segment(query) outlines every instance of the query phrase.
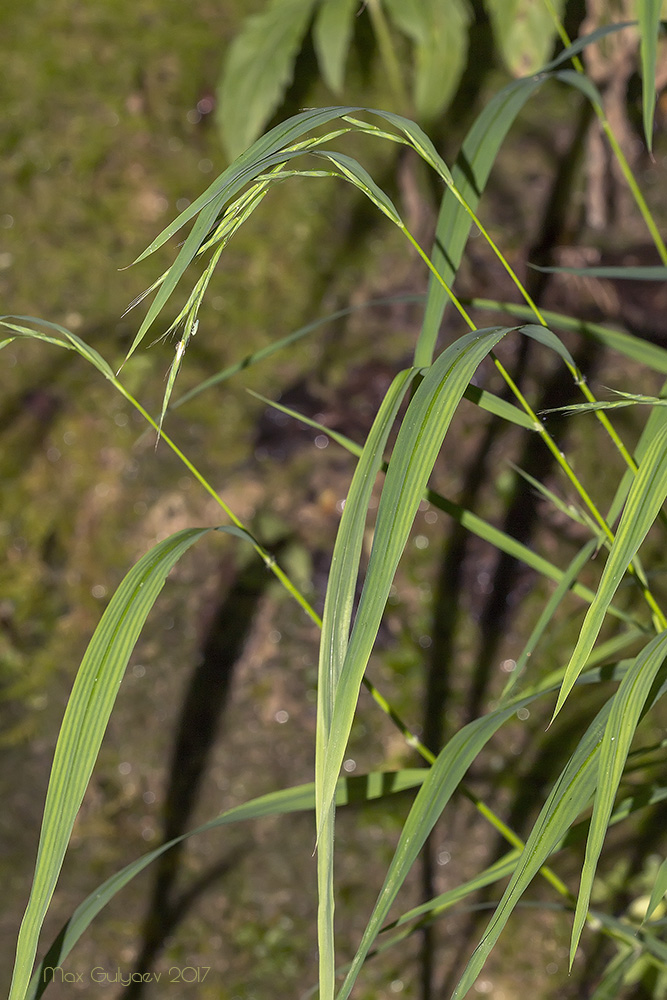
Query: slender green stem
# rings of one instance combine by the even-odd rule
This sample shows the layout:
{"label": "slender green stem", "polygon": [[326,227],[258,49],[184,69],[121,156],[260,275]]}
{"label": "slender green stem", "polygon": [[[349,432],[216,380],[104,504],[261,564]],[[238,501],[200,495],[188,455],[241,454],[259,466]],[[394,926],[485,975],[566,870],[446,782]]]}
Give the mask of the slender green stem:
{"label": "slender green stem", "polygon": [[433,264],[430,258],[410,232],[405,225],[401,225],[401,230],[438,281],[445,291],[452,303],[471,330],[475,330],[475,324],[461,303],[452,290],[442,277]]}
{"label": "slender green stem", "polygon": [[[224,511],[234,525],[246,533],[252,540],[253,546],[266,565],[316,625],[321,628],[321,619],[298,589],[277,563],[274,556],[270,553],[253,537],[252,533],[244,523],[238,518],[203,475],[166,433],[161,432],[161,438],[180,460],[200,484]],[[123,385],[118,379],[114,379],[114,385],[123,396],[137,409],[156,432],[160,432],[159,425]]]}
{"label": "slender green stem", "polygon": [[[518,276],[475,213],[453,186],[451,191],[478,228],[516,286],[530,310],[540,325],[547,327],[546,319]],[[598,420],[604,428],[615,446],[630,469],[636,473],[637,467],[623,442],[607,416],[603,411],[595,411]],[[597,401],[587,384],[585,379],[577,367],[565,361],[567,367],[575,383],[589,403]]]}
{"label": "slender green stem", "polygon": [[[610,543],[614,542],[614,534],[564,455],[552,437],[538,419],[532,408],[500,361],[492,354],[493,360],[509,387],[528,415],[535,418],[540,425],[540,431],[547,446],[563,471],[572,484],[587,507]],[[647,585],[643,583],[633,563],[630,563],[629,572],[635,577],[641,592],[649,607],[656,617],[661,629],[667,628],[667,619],[658,604]]]}
{"label": "slender green stem", "polygon": [[[430,766],[437,758],[416,736],[368,677],[364,676],[362,682],[377,704],[399,730],[409,746],[413,747]],[[162,439],[195,478],[220,506],[236,526],[253,538],[248,529],[223,500],[204,476],[167,434],[163,433]],[[253,541],[255,549],[267,566],[317,626],[322,628],[322,620],[286,574],[277,563],[274,557],[263,548],[259,542]],[[524,843],[498,816],[462,783],[459,789],[487,820],[512,846],[522,848]],[[157,432],[159,425],[116,377],[112,382],[119,392],[135,407]],[[562,881],[545,865],[541,870],[542,874],[559,893],[567,892]]]}
{"label": "slender green stem", "polygon": [[[546,445],[609,541],[614,542],[614,534],[564,454],[498,358],[492,351],[491,356],[502,377],[521,406],[534,423],[535,429],[542,437]],[[403,225],[402,230],[448,295],[472,330],[476,328],[471,318],[442,277],[428,255]],[[643,584],[632,562],[628,570],[636,577],[641,592],[661,629],[667,628],[667,618],[661,610],[649,588]],[[575,383],[581,387],[589,402],[596,401],[581,375],[576,368],[568,364],[568,368],[575,377]],[[624,447],[626,460],[632,469],[636,472],[636,465]],[[541,325],[547,326],[536,307],[532,304],[528,307],[537,313]],[[517,277],[517,286],[522,287]],[[506,263],[507,268],[511,271],[511,267]]]}
{"label": "slender green stem", "polygon": [[[667,247],[664,242],[641,190],[629,164],[610,125],[603,107],[598,101],[592,102],[595,113],[605,134],[626,182],[649,232],[663,264],[667,266]],[[565,47],[569,47],[572,42],[559,16],[550,0],[545,0],[546,6],[553,20],[559,35]],[[572,62],[578,73],[585,75],[585,69],[580,59],[574,55]],[[645,81],[645,86],[653,85],[650,81]]]}

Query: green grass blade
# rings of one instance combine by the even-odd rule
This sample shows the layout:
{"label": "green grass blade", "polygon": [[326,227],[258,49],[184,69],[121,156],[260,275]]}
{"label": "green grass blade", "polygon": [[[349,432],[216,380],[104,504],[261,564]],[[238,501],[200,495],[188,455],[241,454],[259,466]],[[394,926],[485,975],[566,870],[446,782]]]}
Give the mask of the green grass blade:
{"label": "green grass blade", "polygon": [[[466,0],[450,0],[446,5],[437,0],[427,0],[421,3],[406,3],[402,0],[384,0],[392,21],[400,31],[410,38],[414,45],[414,104],[419,120],[432,120],[444,110],[451,101],[466,64],[469,36],[469,24],[471,12]],[[443,53],[447,53],[447,58],[443,58]]]}
{"label": "green grass blade", "polygon": [[128,356],[134,351],[163,308],[187,268],[209,236],[228,202],[257,177],[269,169],[302,153],[302,149],[289,149],[290,144],[295,144],[309,131],[360,108],[344,106],[306,111],[292,117],[270,130],[243,153],[211,184],[207,190],[169,225],[159,235],[135,261],[137,263],[156,251],[188,222],[198,216],[178,255],[166,274],[134,340]]}
{"label": "green grass blade", "polygon": [[147,616],[162,589],[168,572],[184,552],[208,530],[192,528],[184,530],[161,542],[142,558],[124,578],[101,619],[82,661],[68,702],[55,751],[46,800],[32,890],[19,934],[10,1000],[22,1000],[29,982],[42,924],[57,882],[75,819],[88,783],[125,668]]}
{"label": "green grass blade", "polygon": [[381,933],[383,934],[390,930],[426,916],[434,918],[441,914],[480,889],[493,884],[511,875],[521,854],[520,849],[513,849],[504,856],[465,882],[403,913],[400,917],[383,927]]}
{"label": "green grass blade", "polygon": [[414,121],[401,115],[385,111],[374,110],[371,112],[381,118],[396,128],[399,132],[403,134],[410,144],[426,163],[430,165],[441,178],[450,186],[453,182],[453,177],[444,160],[438,152],[430,138],[426,134]]}
{"label": "green grass blade", "polygon": [[[0,325],[8,329],[21,338],[34,339],[75,351],[90,363],[106,378],[111,381],[115,380],[113,370],[101,355],[76,335],[58,324],[49,322],[32,316],[2,316],[0,320]],[[59,333],[58,337],[50,336],[37,330],[19,325],[16,321],[33,323]]]}
{"label": "green grass blade", "polygon": [[[361,682],[379,626],[396,568],[406,542],[416,511],[448,427],[465,389],[481,361],[508,332],[508,328],[494,328],[465,335],[448,347],[430,369],[416,391],[403,421],[389,465],[378,511],[374,539],[359,607],[336,692],[330,735],[327,743],[322,782],[321,816],[328,810],[347,743]],[[341,635],[333,640],[337,648],[342,648],[348,637]]]}
{"label": "green grass blade", "polygon": [[[518,81],[511,84],[492,99],[477,118],[463,144],[452,173],[453,184],[470,207],[476,209],[499,150],[512,124],[528,99],[540,87],[541,81],[536,79],[529,81]],[[442,198],[431,257],[434,266],[447,285],[451,287],[461,261],[472,223],[470,217],[448,187]],[[421,332],[415,352],[415,366],[430,365],[448,296],[441,285],[432,274],[429,278],[427,300]]]}
{"label": "green grass blade", "polygon": [[510,881],[452,996],[452,1000],[461,1000],[472,986],[521,896],[553,850],[589,802],[597,781],[599,750],[611,706],[611,698],[598,714],[580,741],[574,753],[561,773],[532,830]]}
{"label": "green grass blade", "polygon": [[384,449],[399,408],[411,384],[418,373],[416,368],[398,373],[383,400],[356,467],[343,511],[334,549],[324,608],[318,672],[318,698],[316,744],[316,786],[318,790],[316,824],[319,833],[318,870],[318,932],[320,967],[320,993],[323,998],[333,996],[335,979],[335,960],[333,930],[334,898],[333,874],[334,804],[326,801],[322,807],[321,789],[324,779],[324,765],[329,739],[336,692],[347,647],[356,584],[370,498],[374,483],[382,464]]}
{"label": "green grass blade", "polygon": [[533,431],[538,430],[533,420],[522,410],[513,404],[490,392],[479,388],[471,384],[465,389],[464,398],[490,413],[525,429]]}
{"label": "green grass blade", "polygon": [[[60,966],[82,935],[96,917],[118,892],[154,861],[175,845],[200,834],[226,825],[269,816],[315,810],[315,784],[309,783],[284,790],[269,793],[230,809],[192,830],[163,844],[132,862],[107,880],[82,902],[65,924],[34,972],[25,1000],[37,1000],[44,993],[47,984],[43,975],[44,968]],[[336,789],[336,806],[357,805],[421,786],[428,772],[424,768],[389,772],[372,772],[366,775],[341,778]]]}
{"label": "green grass blade", "polygon": [[[536,4],[529,0],[486,0],[485,6],[488,12],[493,31],[494,43],[512,77],[525,76],[537,72],[553,51],[556,32],[550,14],[543,3]],[[559,15],[564,7],[564,0],[554,0]]]}
{"label": "green grass blade", "polygon": [[663,860],[657,873],[645,915],[642,922],[643,923],[649,920],[659,904],[661,903],[667,891],[667,859]]}
{"label": "green grass blade", "polygon": [[400,215],[391,200],[375,182],[367,171],[354,159],[344,154],[325,150],[315,151],[313,155],[324,158],[333,164],[341,175],[366,195],[380,211],[384,214],[396,225],[400,227],[403,225]]}
{"label": "green grass blade", "polygon": [[[574,331],[607,347],[611,350],[647,366],[657,372],[667,375],[667,350],[663,347],[632,335],[573,317],[549,311],[541,311],[548,325],[561,329]],[[462,300],[468,305],[475,308],[497,312],[503,311],[520,319],[532,319],[533,315],[532,310],[523,305],[479,298],[481,299]]]}
{"label": "green grass blade", "polygon": [[570,951],[570,967],[574,959],[588,911],[594,879],[617,792],[637,725],[643,711],[655,678],[667,655],[667,631],[654,638],[637,657],[633,666],[625,675],[612,702],[612,706],[600,749],[598,786],[594,804],[574,919]]}
{"label": "green grass blade", "polygon": [[469,767],[489,740],[506,720],[515,713],[518,707],[533,700],[531,696],[523,702],[498,710],[471,723],[454,735],[430,769],[403,827],[398,844],[374,909],[343,985],[337,996],[337,1000],[345,1000],[350,994],[361,968],[397,894],[428,836]]}
{"label": "green grass blade", "polygon": [[594,601],[588,609],[577,643],[566,669],[565,675],[554,713],[554,717],[558,714],[575,680],[587,659],[600,631],[608,607],[623,577],[660,510],[667,495],[667,427],[663,427],[650,442],[631,487]]}
{"label": "green grass blade", "polygon": [[623,947],[613,959],[609,962],[602,975],[600,981],[591,997],[591,1000],[617,1000],[628,975],[637,962],[637,954],[635,950],[629,947]]}
{"label": "green grass blade", "polygon": [[642,106],[644,133],[648,150],[652,151],[653,127],[656,99],[656,86],[657,44],[661,15],[661,0],[637,0],[637,15],[640,33],[640,56],[642,71]]}

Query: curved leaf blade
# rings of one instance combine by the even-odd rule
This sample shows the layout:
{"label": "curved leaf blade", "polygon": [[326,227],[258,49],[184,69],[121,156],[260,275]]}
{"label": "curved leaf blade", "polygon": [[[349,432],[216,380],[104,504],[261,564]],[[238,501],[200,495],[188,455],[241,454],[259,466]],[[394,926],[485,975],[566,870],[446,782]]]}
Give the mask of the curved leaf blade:
{"label": "curved leaf blade", "polygon": [[406,3],[402,0],[384,0],[393,23],[414,43],[415,68],[414,73],[414,104],[419,118],[427,120],[433,119],[447,107],[455,92],[466,64],[468,48],[468,31],[471,15],[469,5],[463,0],[450,0],[446,5],[439,0],[424,0],[420,3]]}
{"label": "curved leaf blade", "polygon": [[589,802],[597,782],[599,751],[611,705],[611,698],[597,715],[580,741],[577,748],[560,775],[537,819],[508,885],[452,996],[452,1000],[461,1000],[472,986],[521,896],[546,860]]}
{"label": "curved leaf blade", "polygon": [[334,894],[333,877],[335,804],[327,803],[322,811],[319,790],[323,782],[325,756],[329,737],[337,687],[346,651],[368,508],[374,483],[381,466],[388,436],[406,392],[419,371],[410,368],[396,376],[380,407],[357,465],[343,511],[334,549],[324,608],[318,670],[318,697],[316,743],[316,786],[318,790],[316,817],[316,828],[321,831],[317,865],[319,894],[318,917],[318,932],[320,963],[320,985],[323,996],[334,994],[335,960],[333,933]]}
{"label": "curved leaf blade", "polygon": [[179,532],[159,543],[132,568],[121,583],[102,617],[80,665],[66,709],[54,755],[46,800],[32,889],[19,934],[10,1000],[22,1000],[29,981],[43,921],[58,879],[74,822],[86,789],[127,663],[147,616],[164,585],[168,572],[188,548],[210,529],[206,528],[190,528]]}
{"label": "curved leaf blade", "polygon": [[465,389],[478,366],[498,342],[509,332],[509,327],[470,332],[448,347],[428,371],[414,395],[402,424],[390,462],[379,506],[373,543],[360,603],[349,643],[345,634],[336,635],[333,640],[338,648],[346,647],[345,658],[336,690],[333,712],[322,772],[320,815],[324,816],[329,807],[349,736],[361,682],[379,626],[391,585],[419,503],[449,425]]}

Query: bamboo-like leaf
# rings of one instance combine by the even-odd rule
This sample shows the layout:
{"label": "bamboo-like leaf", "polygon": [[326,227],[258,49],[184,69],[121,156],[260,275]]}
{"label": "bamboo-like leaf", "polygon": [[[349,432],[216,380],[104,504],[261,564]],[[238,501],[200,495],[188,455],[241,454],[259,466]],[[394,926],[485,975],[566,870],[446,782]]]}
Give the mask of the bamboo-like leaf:
{"label": "bamboo-like leaf", "polygon": [[[465,335],[448,347],[430,369],[416,391],[403,421],[389,465],[380,503],[368,569],[357,614],[337,689],[329,738],[327,742],[321,788],[321,816],[325,814],[329,807],[347,743],[362,678],[376,636],[397,565],[405,545],[417,508],[449,424],[467,385],[481,361],[508,332],[508,328],[494,328]],[[348,641],[345,634],[334,639],[332,645],[340,649]]]}
{"label": "bamboo-like leaf", "polygon": [[[34,972],[25,1000],[38,1000],[46,989],[47,981],[43,974],[45,968],[60,966],[92,921],[120,890],[154,861],[177,844],[192,837],[222,826],[269,816],[315,810],[315,784],[309,783],[264,795],[226,811],[213,819],[163,844],[130,863],[103,883],[80,904],[61,930]],[[372,772],[366,775],[341,778],[336,789],[336,806],[364,803],[418,787],[422,784],[428,772],[423,768],[388,772]]]}
{"label": "bamboo-like leaf", "polygon": [[326,83],[334,93],[340,94],[343,87],[346,60],[350,45],[356,13],[358,6],[358,0],[321,0],[315,18],[313,29],[313,41],[320,71]]}
{"label": "bamboo-like leaf", "polygon": [[453,183],[452,175],[443,158],[437,151],[433,143],[420,126],[410,119],[396,113],[375,110],[375,114],[393,126],[401,132],[416,151],[436,172],[449,186]]}
{"label": "bamboo-like leaf", "polygon": [[450,0],[446,5],[437,0],[423,0],[419,3],[406,3],[402,0],[383,0],[393,22],[414,44],[415,67],[414,78],[414,103],[418,117],[427,121],[434,118],[448,106],[455,92],[466,64],[471,13],[468,3],[463,0]]}
{"label": "bamboo-like leaf", "polygon": [[648,905],[642,923],[648,922],[658,906],[664,898],[667,891],[667,859],[663,859],[655,879]]}
{"label": "bamboo-like leaf", "polygon": [[[586,322],[577,318],[550,311],[542,310],[542,315],[550,327],[579,332],[584,336],[595,341],[624,356],[637,361],[655,371],[667,375],[667,350],[659,345],[621,331],[611,329],[598,324]],[[465,304],[478,309],[496,312],[503,311],[512,316],[529,320],[533,318],[532,310],[523,305],[479,298],[468,301],[463,300]]]}
{"label": "bamboo-like leaf", "polygon": [[46,800],[32,890],[19,935],[10,1000],[22,1000],[29,982],[42,924],[57,882],[75,819],[89,780],[126,665],[148,614],[163,587],[168,572],[184,552],[208,530],[191,528],[179,532],[158,544],[138,562],[123,580],[102,617],[82,661],[68,702],[55,751]]}
{"label": "bamboo-like leaf", "polygon": [[[102,356],[93,348],[75,334],[58,324],[39,319],[31,316],[1,316],[0,325],[12,331],[15,336],[28,339],[37,339],[50,344],[73,350],[94,366],[107,380],[114,381],[115,377],[112,369]],[[22,325],[25,322],[29,322],[56,332],[59,336],[55,337]]]}
{"label": "bamboo-like leaf", "polygon": [[644,132],[648,151],[652,149],[654,115],[656,100],[656,89],[657,41],[661,17],[661,0],[637,0],[637,15],[640,33],[640,55],[642,71],[642,104]]}
{"label": "bamboo-like leaf", "polygon": [[335,960],[333,934],[334,891],[333,882],[333,847],[335,806],[321,797],[326,753],[329,740],[336,693],[347,645],[367,512],[374,483],[382,463],[387,440],[403,398],[418,372],[412,369],[400,373],[394,380],[383,400],[358,462],[343,511],[334,549],[324,608],[318,672],[318,699],[316,745],[316,776],[317,798],[316,823],[320,836],[318,856],[318,929],[321,996],[333,995],[335,976]]}
{"label": "bamboo-like leaf", "polygon": [[592,722],[559,777],[535,823],[510,881],[452,996],[452,1000],[461,1000],[473,984],[521,896],[546,860],[582,811],[587,807],[597,782],[599,750],[612,703],[611,698]]}
{"label": "bamboo-like leaf", "polygon": [[660,510],[667,495],[667,426],[663,426],[649,443],[645,455],[632,484],[595,598],[588,610],[576,645],[568,664],[554,713],[554,718],[560,710],[575,680],[585,663],[599,633],[608,607],[623,577]]}
{"label": "bamboo-like leaf", "polygon": [[[496,45],[509,71],[515,76],[526,76],[540,69],[553,50],[556,34],[555,26],[546,5],[540,0],[485,0],[485,6],[489,15]],[[559,16],[564,8],[564,0],[552,0],[555,10]]]}
{"label": "bamboo-like leaf", "polygon": [[345,1000],[349,996],[361,968],[398,892],[428,836],[470,765],[500,726],[522,706],[532,701],[532,696],[474,721],[455,734],[432,765],[401,831],[401,836],[374,909],[346,978],[337,996],[337,1000]]}
{"label": "bamboo-like leaf", "polygon": [[262,12],[247,19],[240,33],[233,41],[228,51],[218,91],[218,105],[217,120],[224,145],[231,159],[241,153],[255,140],[267,121],[278,106],[293,75],[293,67],[314,10],[317,0],[271,0]]}
{"label": "bamboo-like leaf", "polygon": [[655,678],[667,655],[667,631],[654,638],[637,657],[633,666],[626,674],[612,702],[612,706],[600,749],[598,786],[594,804],[574,919],[570,951],[570,966],[573,962],[587,914],[593,883],[615,799],[638,722],[643,711]]}

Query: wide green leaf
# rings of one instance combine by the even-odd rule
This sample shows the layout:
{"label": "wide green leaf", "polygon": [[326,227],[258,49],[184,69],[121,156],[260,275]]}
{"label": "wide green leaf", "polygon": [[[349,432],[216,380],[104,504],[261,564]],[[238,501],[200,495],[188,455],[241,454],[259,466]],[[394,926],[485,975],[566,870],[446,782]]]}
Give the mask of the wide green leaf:
{"label": "wide green leaf", "polygon": [[320,0],[313,27],[313,41],[319,68],[323,78],[332,91],[338,95],[342,91],[344,79],[345,67],[358,6],[357,0]]}
{"label": "wide green leaf", "polygon": [[393,22],[414,44],[415,67],[414,76],[414,104],[418,117],[427,121],[432,120],[448,106],[455,92],[466,64],[471,10],[466,0],[448,0],[447,5],[438,0],[424,0],[407,3],[403,0],[383,0]]}
{"label": "wide green leaf", "polygon": [[564,679],[554,712],[554,717],[560,710],[573,684],[587,659],[600,631],[608,607],[629,566],[660,510],[667,495],[667,426],[663,426],[649,443],[642,461],[630,489],[620,522],[593,602],[588,610],[576,645],[566,669]]}
{"label": "wide green leaf", "polygon": [[66,709],[55,751],[47,793],[32,889],[19,934],[10,1000],[22,1000],[29,981],[43,921],[58,879],[74,822],[87,786],[127,663],[148,614],[163,587],[168,572],[188,548],[210,529],[190,528],[179,532],[159,543],[136,564],[123,580],[103,615],[80,665]]}
{"label": "wide green leaf", "polygon": [[319,888],[318,929],[320,964],[320,989],[323,997],[333,994],[335,974],[333,927],[334,894],[333,877],[334,804],[326,803],[323,808],[319,791],[323,781],[325,756],[328,743],[337,687],[346,651],[368,508],[374,483],[383,461],[384,449],[399,408],[418,371],[411,369],[397,374],[383,400],[357,464],[343,511],[332,558],[323,616],[318,673],[318,701],[316,743],[316,784],[318,791],[316,818],[317,827],[321,832],[318,855],[318,884]]}
{"label": "wide green leaf", "polygon": [[[467,334],[448,347],[428,371],[415,393],[404,419],[390,460],[379,506],[372,549],[359,606],[336,692],[330,732],[326,747],[321,789],[321,816],[325,814],[329,807],[347,743],[363,674],[377,633],[396,569],[408,537],[416,511],[448,427],[465,389],[481,361],[508,332],[508,328],[494,328]],[[347,635],[341,634],[334,637],[333,644],[339,649],[347,643]]]}
{"label": "wide green leaf", "polygon": [[[553,50],[556,34],[556,27],[547,7],[542,0],[485,0],[485,5],[492,25],[495,43],[508,70],[515,76],[527,76],[540,69]],[[560,16],[565,5],[565,0],[552,0],[556,13]]]}
{"label": "wide green leaf", "polygon": [[292,78],[294,63],[309,25],[317,0],[271,0],[262,12],[247,19],[241,31],[228,50],[224,70],[218,90],[218,105],[217,120],[225,147],[231,159],[241,153],[256,139],[262,128],[278,106]]}

